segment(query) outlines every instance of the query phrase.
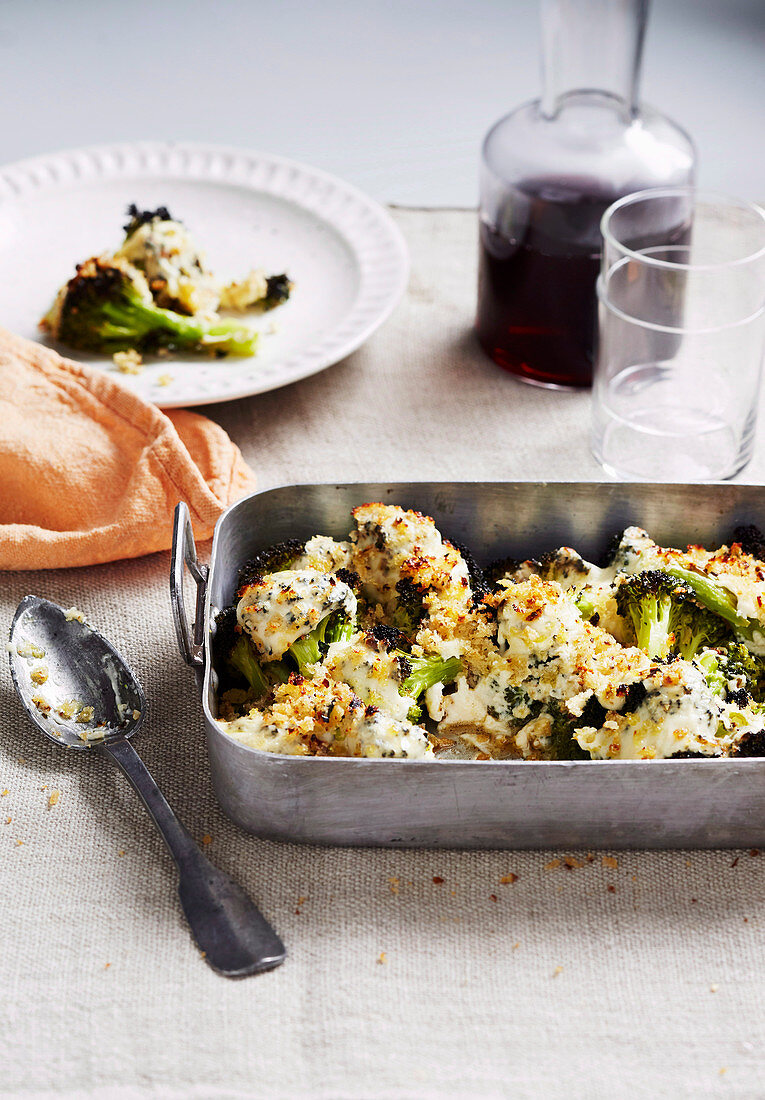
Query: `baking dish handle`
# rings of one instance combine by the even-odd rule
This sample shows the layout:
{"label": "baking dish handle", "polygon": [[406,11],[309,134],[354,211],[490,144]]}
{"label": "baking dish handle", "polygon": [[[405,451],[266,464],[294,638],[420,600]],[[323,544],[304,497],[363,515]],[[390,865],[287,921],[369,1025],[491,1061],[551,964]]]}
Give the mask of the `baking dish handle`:
{"label": "baking dish handle", "polygon": [[[208,566],[199,564],[188,506],[182,501],[176,507],[174,515],[170,585],[173,614],[178,644],[182,655],[188,664],[200,671],[204,666],[204,611],[208,572]],[[196,585],[196,602],[193,626],[189,624],[184,597],[184,570],[187,566]]]}

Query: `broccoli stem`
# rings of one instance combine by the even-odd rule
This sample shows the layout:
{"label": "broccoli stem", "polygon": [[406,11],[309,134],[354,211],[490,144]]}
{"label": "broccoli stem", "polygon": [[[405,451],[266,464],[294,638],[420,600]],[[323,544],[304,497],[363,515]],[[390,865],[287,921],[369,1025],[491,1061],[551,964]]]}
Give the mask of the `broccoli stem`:
{"label": "broccoli stem", "polygon": [[735,597],[720,585],[716,583],[709,577],[678,566],[672,566],[667,569],[668,574],[685,583],[693,592],[699,602],[709,610],[732,625],[735,632],[749,641],[753,640],[755,631],[762,633],[763,629],[758,622],[737,613]]}
{"label": "broccoli stem", "polygon": [[231,649],[228,659],[231,665],[245,677],[259,698],[265,696],[269,689],[269,685],[258,662],[253,646],[247,637],[242,634]]}
{"label": "broccoli stem", "polygon": [[318,623],[311,632],[296,640],[289,648],[288,652],[297,664],[300,672],[304,675],[307,666],[318,663],[322,658],[327,646],[333,642],[350,640],[356,630],[354,624],[341,613],[332,612]]}
{"label": "broccoli stem", "polygon": [[257,333],[232,320],[222,319],[214,323],[209,323],[155,306],[148,305],[135,296],[127,307],[119,302],[104,301],[102,308],[103,322],[98,336],[115,350],[125,350],[148,343],[156,347],[170,347],[180,350],[207,349],[233,355],[248,356],[254,353],[257,343]]}
{"label": "broccoli stem", "polygon": [[429,688],[440,682],[447,683],[453,681],[460,674],[462,667],[461,661],[456,657],[445,659],[436,656],[414,657],[408,654],[402,654],[411,667],[411,671],[401,685],[399,690],[401,695],[410,696],[416,699]]}

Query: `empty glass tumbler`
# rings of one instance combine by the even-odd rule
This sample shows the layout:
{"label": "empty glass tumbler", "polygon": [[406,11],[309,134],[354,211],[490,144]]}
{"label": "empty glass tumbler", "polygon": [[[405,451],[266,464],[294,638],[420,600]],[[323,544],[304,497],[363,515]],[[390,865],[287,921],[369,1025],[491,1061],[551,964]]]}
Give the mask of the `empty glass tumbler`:
{"label": "empty glass tumbler", "polygon": [[598,286],[599,335],[593,390],[592,448],[597,459],[612,476],[633,480],[682,481],[724,480],[735,476],[751,458],[765,345],[765,210],[747,202],[683,187],[638,192],[614,203],[602,217],[603,257]]}

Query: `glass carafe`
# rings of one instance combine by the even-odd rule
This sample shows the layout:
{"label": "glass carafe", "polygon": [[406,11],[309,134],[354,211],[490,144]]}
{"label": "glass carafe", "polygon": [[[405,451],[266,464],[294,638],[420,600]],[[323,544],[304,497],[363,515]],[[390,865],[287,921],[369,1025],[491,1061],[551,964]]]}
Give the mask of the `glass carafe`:
{"label": "glass carafe", "polygon": [[648,188],[693,184],[696,154],[690,138],[670,119],[638,101],[638,87],[649,0],[541,0],[543,53],[543,95],[499,120],[484,139],[481,169],[479,288],[476,331],[484,350],[501,367],[529,383],[555,388],[585,388],[591,384],[596,318],[596,285],[601,250],[599,222],[607,206],[623,195]]}

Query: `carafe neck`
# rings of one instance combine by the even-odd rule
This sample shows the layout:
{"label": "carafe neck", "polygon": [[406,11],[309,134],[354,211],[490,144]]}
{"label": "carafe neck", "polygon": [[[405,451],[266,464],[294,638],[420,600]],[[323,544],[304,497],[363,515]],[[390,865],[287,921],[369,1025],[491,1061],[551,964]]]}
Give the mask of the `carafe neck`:
{"label": "carafe neck", "polygon": [[609,98],[626,121],[637,115],[640,70],[650,0],[541,0],[543,77],[541,112],[547,119],[555,118],[571,98],[593,93]]}

